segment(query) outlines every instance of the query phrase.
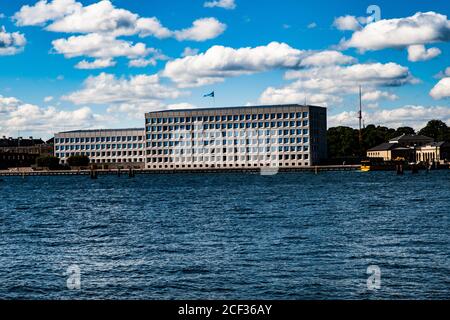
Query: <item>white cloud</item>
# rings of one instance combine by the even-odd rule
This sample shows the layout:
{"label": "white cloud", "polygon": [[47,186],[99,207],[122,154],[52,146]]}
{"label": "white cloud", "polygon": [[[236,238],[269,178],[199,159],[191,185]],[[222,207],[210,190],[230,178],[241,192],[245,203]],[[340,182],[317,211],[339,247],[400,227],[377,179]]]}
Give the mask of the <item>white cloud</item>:
{"label": "white cloud", "polygon": [[155,17],[150,18],[142,18],[138,19],[136,27],[141,37],[151,36],[150,35],[160,39],[168,38],[173,36],[173,32],[167,28],[163,26],[159,20]]}
{"label": "white cloud", "polygon": [[384,93],[378,90],[376,92],[374,88],[386,86],[397,86],[409,83],[414,83],[414,79],[407,68],[394,63],[374,63],[370,64],[358,64],[347,66],[335,66],[315,67],[310,69],[291,71],[286,71],[285,78],[288,80],[296,80],[293,82],[280,88],[268,87],[261,95],[259,100],[263,103],[304,103],[305,97],[308,104],[317,104],[329,107],[341,103],[346,95],[358,93],[359,84],[364,84],[364,89],[368,92],[375,91],[366,95],[365,98],[372,101],[383,98],[392,100],[396,98],[394,94]]}
{"label": "white cloud", "polygon": [[408,60],[412,62],[423,61],[429,60],[441,54],[441,50],[437,48],[433,47],[433,48],[426,49],[424,45],[412,45],[407,47],[408,55]]}
{"label": "white cloud", "polygon": [[[447,123],[450,123],[450,108],[443,106],[429,106],[408,105],[391,109],[379,109],[368,112],[363,112],[363,117],[366,124],[382,125],[397,128],[403,126],[410,126],[416,129],[420,129],[425,126],[428,121],[434,119],[440,119]],[[338,114],[334,115],[328,117],[328,126],[330,127],[343,125],[346,126],[357,127],[358,124],[357,111],[345,111]]]}
{"label": "white cloud", "polygon": [[2,19],[6,17],[3,13],[0,13],[0,19]]}
{"label": "white cloud", "polygon": [[47,96],[44,98],[44,102],[49,103],[47,102],[51,102],[54,98],[53,96]]}
{"label": "white cloud", "polygon": [[18,54],[16,53],[22,52],[26,44],[26,40],[25,36],[21,33],[18,32],[8,33],[3,25],[0,29],[0,56],[13,55]]}
{"label": "white cloud", "polygon": [[235,0],[216,0],[214,1],[208,1],[204,3],[204,7],[210,8],[217,7],[223,8],[225,9],[232,10],[236,8]]}
{"label": "white cloud", "polygon": [[435,99],[439,99],[448,98],[450,97],[450,77],[447,77],[443,78],[434,86],[430,92],[430,96]]}
{"label": "white cloud", "polygon": [[272,42],[265,46],[240,48],[236,49],[228,47],[218,46],[213,46],[204,53],[191,55],[168,62],[162,74],[176,83],[180,87],[192,87],[205,85],[220,82],[226,78],[278,69],[300,68],[318,66],[323,66],[354,63],[356,60],[352,57],[344,55],[341,52],[329,50],[325,51],[306,51],[295,49],[284,43]]}
{"label": "white cloud", "polygon": [[432,43],[446,41],[450,40],[450,23],[447,16],[433,12],[429,12],[423,13],[419,12],[410,17],[394,19],[384,19],[366,25],[362,30],[354,32],[350,39],[341,43],[344,48],[356,48],[363,52],[369,50],[379,50],[387,48],[404,48],[412,45]]}
{"label": "white cloud", "polygon": [[80,61],[80,62],[75,65],[75,68],[80,69],[100,69],[110,67],[112,67],[116,65],[116,63],[113,59],[109,58],[100,58],[99,59],[95,59],[95,60],[90,62],[85,60]]}
{"label": "white cloud", "polygon": [[356,59],[350,56],[347,56],[338,51],[328,50],[322,51],[317,52],[311,51],[310,55],[305,57],[302,61],[300,65],[301,66],[309,67],[314,66],[324,66],[331,65],[346,64],[350,64],[356,62]]}
{"label": "white cloud", "polygon": [[82,5],[74,0],[56,0],[50,1],[42,0],[37,2],[34,6],[24,5],[13,17],[13,18],[18,26],[31,26],[42,25],[49,21],[62,18],[67,15],[71,14],[81,9]]}
{"label": "white cloud", "polygon": [[172,110],[192,109],[198,108],[196,106],[189,103],[181,102],[183,103],[176,103],[167,105],[166,108]]}
{"label": "white cloud", "polygon": [[265,104],[302,104],[306,101],[307,104],[311,105],[318,105],[326,107],[332,106],[334,104],[342,102],[342,98],[336,95],[329,94],[304,90],[299,83],[294,83],[281,88],[268,87],[261,95],[259,99],[260,103]]}
{"label": "white cloud", "polygon": [[[338,87],[334,90],[340,90],[339,87],[346,85],[357,86],[358,83],[367,85],[396,86],[408,83],[414,83],[414,79],[411,75],[408,68],[392,62],[383,64],[379,63],[356,64],[348,66],[331,66],[323,68],[316,68],[304,70],[292,71],[288,71],[286,74],[286,79],[300,79],[304,81],[310,81],[314,79],[320,79],[333,80],[334,85]],[[333,89],[331,86],[329,89]]]}
{"label": "white cloud", "polygon": [[84,82],[82,89],[61,98],[64,100],[70,101],[76,104],[133,104],[146,103],[168,99],[174,99],[180,97],[183,93],[171,87],[166,86],[160,83],[160,79],[158,75],[141,75],[131,76],[129,79],[125,78],[116,78],[113,74],[101,73],[100,75],[88,77]]}
{"label": "white cloud", "polygon": [[177,31],[174,32],[176,39],[180,41],[188,40],[197,41],[203,41],[215,38],[224,32],[227,26],[214,18],[203,18],[194,21],[192,26],[189,28]]}
{"label": "white cloud", "polygon": [[20,100],[16,99],[18,98],[10,97],[5,97],[1,95],[0,96],[0,115],[6,113],[16,110],[17,106],[20,105]]}
{"label": "white cloud", "polygon": [[95,33],[78,36],[72,36],[67,39],[58,39],[51,42],[56,53],[63,54],[66,58],[70,58],[82,56],[86,56],[96,58],[109,58],[123,56],[131,58],[146,56],[150,51],[155,50],[146,47],[145,43],[138,43],[134,44],[131,42],[117,39],[113,36]]}
{"label": "white cloud", "polygon": [[373,91],[365,92],[362,96],[362,100],[365,101],[376,101],[384,99],[387,100],[393,101],[398,99],[398,96],[392,93],[387,92],[385,91],[375,90],[377,91]]}
{"label": "white cloud", "polygon": [[317,23],[313,22],[307,25],[308,30],[309,29],[312,29],[317,27]]}
{"label": "white cloud", "polygon": [[7,98],[0,96],[0,128],[0,135],[12,135],[16,134],[18,130],[29,133],[46,134],[50,136],[57,131],[72,129],[89,128],[103,124],[110,123],[114,118],[93,113],[91,109],[87,107],[83,107],[75,110],[60,110],[54,107],[43,108],[36,105],[23,102],[16,98],[10,97]]}
{"label": "white cloud", "polygon": [[284,43],[273,42],[265,46],[241,48],[237,49],[220,46],[213,46],[204,53],[193,56],[189,56],[168,62],[162,74],[169,78],[181,87],[189,87],[205,85],[223,81],[225,77],[230,77],[258,72],[266,71],[272,69],[298,67],[303,56],[303,51],[295,49]]}
{"label": "white cloud", "polygon": [[199,53],[199,49],[194,48],[186,47],[183,52],[181,56],[184,57],[190,56],[194,56],[198,54]]}
{"label": "white cloud", "polygon": [[184,40],[203,41],[211,39],[216,37],[225,31],[226,25],[213,18],[204,18],[194,21],[192,27],[183,30],[173,31],[163,26],[159,20],[155,17],[142,17],[125,9],[117,8],[108,0],[104,0],[85,6],[72,0],[54,0],[50,2],[43,0],[32,6],[24,6],[15,15],[17,25],[44,25],[47,21],[52,21],[45,29],[49,31],[56,32],[90,34],[90,33],[105,34],[111,36],[129,36],[137,34],[142,37],[153,36],[161,39],[165,38],[174,37],[180,41]]}
{"label": "white cloud", "polygon": [[355,16],[347,15],[345,16],[338,17],[334,20],[333,24],[338,30],[347,31],[349,30],[352,31],[360,30],[362,27],[359,20]]}

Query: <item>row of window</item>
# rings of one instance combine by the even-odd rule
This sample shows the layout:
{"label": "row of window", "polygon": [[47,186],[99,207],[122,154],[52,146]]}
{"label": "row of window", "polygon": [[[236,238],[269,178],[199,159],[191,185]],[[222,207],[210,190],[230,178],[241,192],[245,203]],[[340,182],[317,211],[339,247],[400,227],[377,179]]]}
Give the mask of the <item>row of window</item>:
{"label": "row of window", "polygon": [[[122,159],[92,159],[91,158],[90,163],[134,163],[143,162],[143,160],[142,159],[134,158],[124,158]],[[61,163],[64,164],[65,162],[65,160],[61,160]]]}
{"label": "row of window", "polygon": [[55,150],[57,151],[62,150],[60,151],[69,150],[93,150],[114,149],[142,149],[145,145],[141,143],[137,144],[111,144],[83,145],[69,145],[65,146],[63,145],[59,146],[59,145],[55,146]]}
{"label": "row of window", "polygon": [[62,138],[55,138],[55,144],[70,143],[82,143],[103,142],[116,142],[137,141],[141,141],[145,138],[142,136],[114,136],[112,137],[90,137]]}
{"label": "row of window", "polygon": [[309,129],[291,129],[289,130],[263,130],[251,132],[239,131],[206,132],[192,133],[183,134],[177,133],[151,134],[147,134],[147,140],[176,139],[199,139],[197,138],[215,139],[229,137],[247,137],[270,136],[276,136],[278,133],[278,136],[295,135],[309,135]]}
{"label": "row of window", "polygon": [[309,137],[292,137],[290,138],[277,138],[255,139],[227,139],[207,141],[203,140],[193,141],[156,141],[147,143],[147,148],[166,147],[180,147],[203,146],[209,146],[232,145],[242,145],[255,146],[265,144],[304,144],[309,143]]}
{"label": "row of window", "polygon": [[76,152],[72,153],[68,152],[55,153],[55,157],[62,158],[78,155],[93,157],[103,157],[130,156],[141,156],[143,155],[143,151],[116,151],[118,152],[112,151],[114,152]]}
{"label": "row of window", "polygon": [[264,153],[287,152],[309,152],[309,146],[285,146],[275,147],[252,147],[230,148],[210,148],[212,149],[204,148],[180,149],[159,149],[147,150],[147,155],[175,154],[214,154],[237,153]]}
{"label": "row of window", "polygon": [[147,163],[176,163],[199,162],[236,162],[257,161],[261,161],[265,162],[268,161],[272,161],[278,164],[278,161],[293,160],[309,160],[309,154],[293,154],[291,155],[277,155],[265,156],[258,155],[236,156],[219,156],[185,157],[165,157],[147,158]]}
{"label": "row of window", "polygon": [[164,126],[150,125],[146,127],[146,132],[176,131],[183,130],[189,131],[190,130],[209,130],[214,129],[218,130],[223,129],[230,129],[271,128],[295,127],[308,126],[308,119],[303,121],[265,122],[255,122],[251,123],[249,122],[227,123],[206,124],[198,125],[168,125]]}
{"label": "row of window", "polygon": [[180,123],[203,122],[226,121],[260,120],[279,119],[289,119],[308,118],[308,112],[293,112],[291,113],[276,113],[254,114],[227,115],[215,116],[204,116],[182,117],[169,117],[147,118],[146,123],[156,124],[157,123]]}
{"label": "row of window", "polygon": [[147,150],[147,155],[166,154],[187,154],[220,153],[251,153],[282,152],[309,152],[309,146],[296,145],[294,146],[266,146],[260,147],[220,148],[201,148],[179,149],[157,149]]}

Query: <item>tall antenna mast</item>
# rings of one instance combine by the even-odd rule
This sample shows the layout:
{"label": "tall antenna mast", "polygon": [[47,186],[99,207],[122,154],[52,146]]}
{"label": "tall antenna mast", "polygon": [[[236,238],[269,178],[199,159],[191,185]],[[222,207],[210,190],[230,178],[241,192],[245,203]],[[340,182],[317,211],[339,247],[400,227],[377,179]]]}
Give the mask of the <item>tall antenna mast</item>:
{"label": "tall antenna mast", "polygon": [[362,110],[362,93],[361,84],[359,87],[359,112],[358,116],[359,120],[359,141],[361,148],[362,146]]}

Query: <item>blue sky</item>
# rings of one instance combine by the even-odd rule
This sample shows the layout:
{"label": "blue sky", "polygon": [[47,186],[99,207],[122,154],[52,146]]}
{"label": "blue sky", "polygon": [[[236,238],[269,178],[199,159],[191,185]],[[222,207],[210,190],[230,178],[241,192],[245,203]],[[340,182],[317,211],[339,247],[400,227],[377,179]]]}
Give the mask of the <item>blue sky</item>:
{"label": "blue sky", "polygon": [[[392,126],[408,125],[418,128],[431,118],[440,118],[450,124],[450,87],[449,50],[450,24],[448,17],[450,6],[449,1],[410,1],[401,3],[392,1],[326,1],[262,0],[257,2],[249,0],[147,1],[97,1],[49,0],[45,1],[9,1],[0,3],[0,135],[30,135],[48,137],[54,132],[78,128],[143,126],[143,112],[169,108],[193,108],[213,105],[211,99],[203,98],[204,93],[216,91],[216,106],[286,103],[306,103],[328,106],[329,125],[356,125],[357,87],[363,85],[365,123]],[[369,5],[376,5],[376,11],[366,12]]]}

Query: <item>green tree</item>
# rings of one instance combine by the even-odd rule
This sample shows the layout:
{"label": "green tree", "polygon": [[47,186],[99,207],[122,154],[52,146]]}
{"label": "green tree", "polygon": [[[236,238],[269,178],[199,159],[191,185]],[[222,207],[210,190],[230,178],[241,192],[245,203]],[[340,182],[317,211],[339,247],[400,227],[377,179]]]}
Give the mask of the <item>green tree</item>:
{"label": "green tree", "polygon": [[358,131],[352,128],[343,126],[335,127],[329,129],[327,133],[328,154],[329,158],[336,158],[353,157],[358,156],[359,152]]}
{"label": "green tree", "polygon": [[436,141],[450,141],[450,130],[447,125],[443,121],[439,120],[430,120],[424,128],[419,131],[419,134],[433,138]]}
{"label": "green tree", "polygon": [[89,166],[89,163],[90,161],[88,156],[80,155],[75,155],[70,157],[69,157],[67,161],[68,165],[72,167],[84,167]]}
{"label": "green tree", "polygon": [[38,157],[36,160],[36,165],[39,167],[43,167],[51,169],[49,170],[54,170],[59,168],[59,164],[60,160],[58,157],[50,156],[41,156],[43,157]]}

